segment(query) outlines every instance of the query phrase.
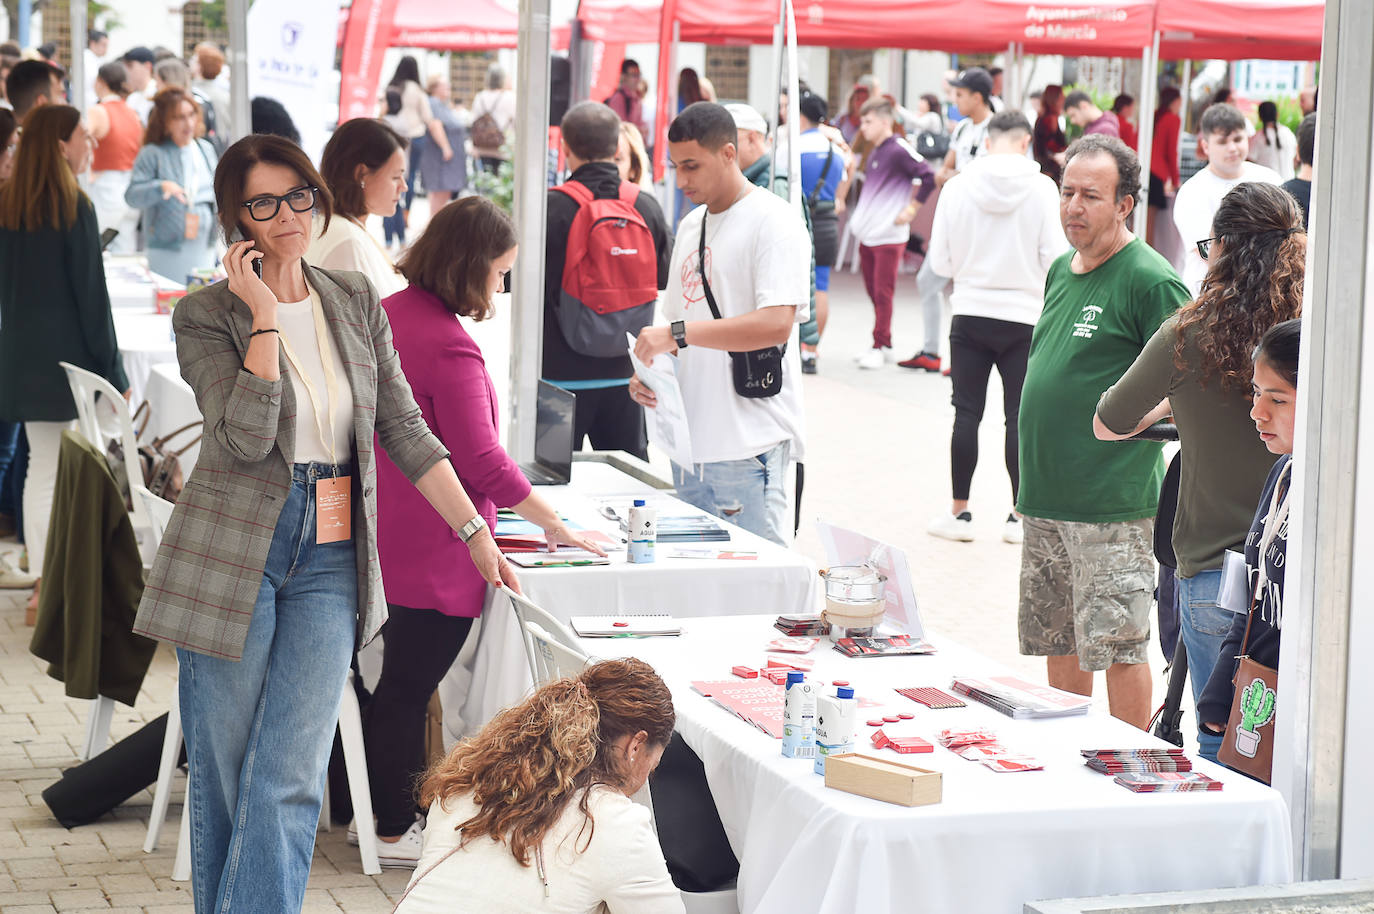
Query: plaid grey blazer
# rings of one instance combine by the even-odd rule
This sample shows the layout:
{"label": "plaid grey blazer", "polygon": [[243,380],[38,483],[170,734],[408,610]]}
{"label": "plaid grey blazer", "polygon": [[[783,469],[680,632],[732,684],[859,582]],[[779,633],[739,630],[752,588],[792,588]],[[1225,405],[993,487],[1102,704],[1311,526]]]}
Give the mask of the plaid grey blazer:
{"label": "plaid grey blazer", "polygon": [[[262,380],[242,367],[252,321],[250,308],[221,282],[185,297],[174,309],[173,324],[181,373],[193,389],[206,426],[200,454],[168,524],[139,608],[133,631],[192,651],[240,660],[274,532],[291,480],[297,408],[283,355],[279,381]],[[321,270],[305,266],[306,280],[318,292],[354,397],[353,532],[357,558],[358,616],[357,638],[360,645],[373,638],[387,617],[377,554],[374,437],[413,483],[449,453],[425,424],[395,352],[388,320],[369,281],[362,274]]]}

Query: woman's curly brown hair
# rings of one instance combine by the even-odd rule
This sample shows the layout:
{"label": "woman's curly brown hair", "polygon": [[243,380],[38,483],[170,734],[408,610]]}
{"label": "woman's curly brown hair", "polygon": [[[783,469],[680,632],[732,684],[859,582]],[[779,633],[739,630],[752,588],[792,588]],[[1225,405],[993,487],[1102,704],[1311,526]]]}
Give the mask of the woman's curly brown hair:
{"label": "woman's curly brown hair", "polygon": [[1176,326],[1175,366],[1183,372],[1189,368],[1183,352],[1188,339],[1194,340],[1202,357],[1201,383],[1217,378],[1224,390],[1246,391],[1250,390],[1253,351],[1266,330],[1280,322],[1300,316],[1304,286],[1306,241],[1301,212],[1295,199],[1278,186],[1248,181],[1235,187],[1223,199],[1212,222],[1212,236],[1221,238],[1221,245],[1212,249],[1207,274],[1196,299],[1179,310]]}
{"label": "woman's curly brown hair", "polygon": [[[460,847],[480,837],[505,842],[517,861],[527,867],[532,853],[563,813],[569,800],[579,790],[601,784],[621,790],[627,780],[616,763],[614,741],[644,730],[651,746],[667,746],[676,720],[671,694],[651,666],[635,658],[594,663],[575,677],[566,677],[545,685],[520,705],[502,711],[475,736],[463,741],[429,771],[421,790],[422,807],[467,793],[479,812],[456,827],[462,831]],[[594,828],[585,791],[578,805],[585,817],[583,831],[589,844]]]}

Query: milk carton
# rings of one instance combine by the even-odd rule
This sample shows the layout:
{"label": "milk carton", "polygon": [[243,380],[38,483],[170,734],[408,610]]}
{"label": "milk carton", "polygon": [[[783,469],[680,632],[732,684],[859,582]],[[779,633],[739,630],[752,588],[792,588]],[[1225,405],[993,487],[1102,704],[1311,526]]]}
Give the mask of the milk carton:
{"label": "milk carton", "polygon": [[851,687],[839,686],[834,696],[822,695],[817,698],[816,726],[815,737],[816,741],[815,764],[814,769],[817,774],[824,774],[826,757],[852,751],[857,726],[858,704]]}

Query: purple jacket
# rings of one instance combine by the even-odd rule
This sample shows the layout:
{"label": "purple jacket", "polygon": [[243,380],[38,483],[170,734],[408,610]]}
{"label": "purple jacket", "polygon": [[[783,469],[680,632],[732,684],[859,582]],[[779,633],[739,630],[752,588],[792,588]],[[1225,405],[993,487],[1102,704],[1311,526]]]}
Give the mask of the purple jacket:
{"label": "purple jacket", "polygon": [[[451,450],[450,461],[479,512],[494,528],[497,508],[513,506],[528,497],[532,487],[499,442],[497,398],[480,349],[450,310],[436,296],[413,286],[383,300],[401,365],[428,427]],[[449,616],[478,617],[482,610],[486,585],[469,558],[466,545],[383,452],[377,450],[378,548],[386,600],[405,607],[434,609]]]}

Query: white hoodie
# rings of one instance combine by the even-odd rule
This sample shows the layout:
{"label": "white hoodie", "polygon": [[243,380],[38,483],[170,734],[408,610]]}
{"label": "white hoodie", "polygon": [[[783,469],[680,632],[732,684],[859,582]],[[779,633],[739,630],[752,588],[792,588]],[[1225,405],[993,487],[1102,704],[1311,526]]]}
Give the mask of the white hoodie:
{"label": "white hoodie", "polygon": [[955,281],[951,301],[953,313],[1034,325],[1041,314],[1046,273],[1054,261],[1070,248],[1060,223],[1058,189],[1033,160],[1010,154],[989,154],[976,158],[946,183],[938,199],[927,257],[934,271]]}

